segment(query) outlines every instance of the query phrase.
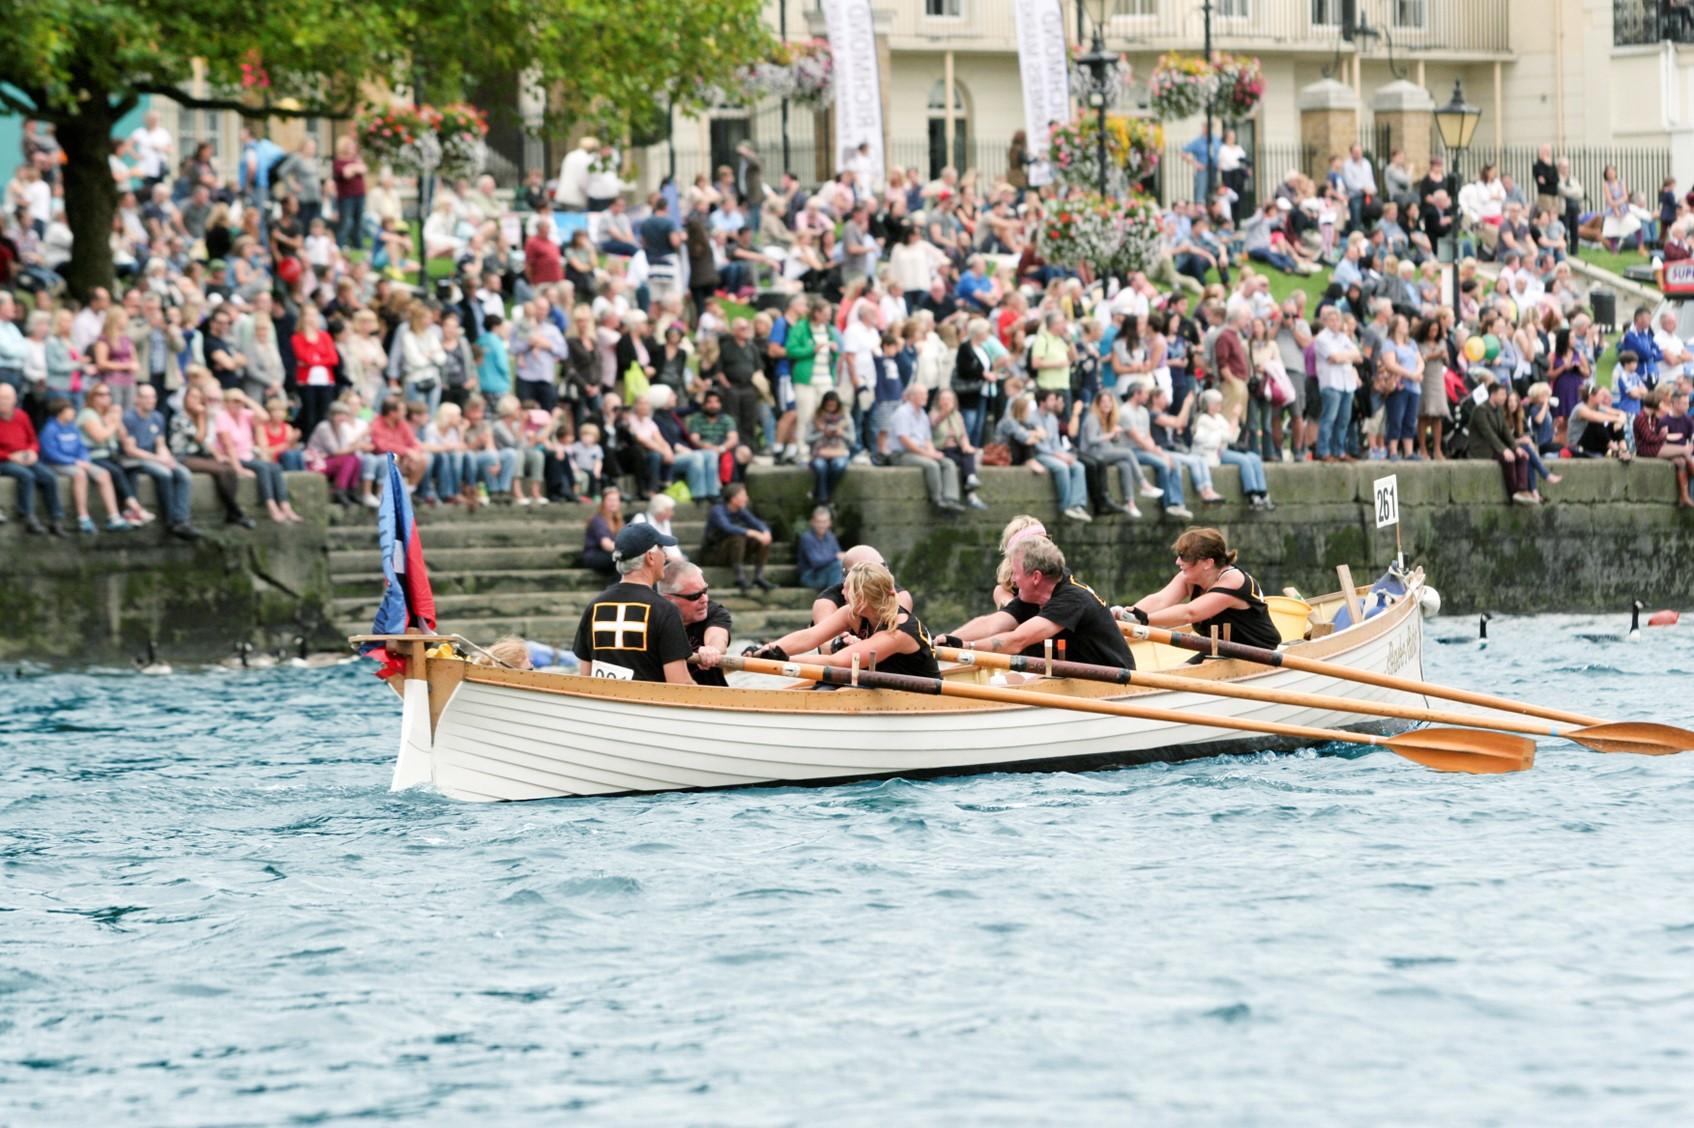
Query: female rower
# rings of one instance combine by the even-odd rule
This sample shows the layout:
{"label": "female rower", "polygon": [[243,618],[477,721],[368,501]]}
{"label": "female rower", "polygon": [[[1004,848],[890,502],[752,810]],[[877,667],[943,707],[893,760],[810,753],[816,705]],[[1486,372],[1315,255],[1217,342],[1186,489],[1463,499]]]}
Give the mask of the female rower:
{"label": "female rower", "polygon": [[[919,619],[899,604],[893,577],[882,564],[857,563],[848,570],[844,583],[846,604],[814,626],[791,633],[754,651],[752,656],[787,661],[791,655],[807,654],[807,662],[850,667],[856,656],[867,669],[874,653],[875,669],[879,672],[938,678],[939,670],[929,634]],[[808,653],[843,635],[851,636],[827,654]]]}
{"label": "female rower", "polygon": [[1214,627],[1232,642],[1272,649],[1281,644],[1281,636],[1270,615],[1259,584],[1243,570],[1234,566],[1238,554],[1229,548],[1221,532],[1211,528],[1190,528],[1173,543],[1178,573],[1165,587],[1128,607],[1126,618],[1157,627],[1171,627],[1191,622],[1196,634],[1207,635]]}
{"label": "female rower", "polygon": [[1022,541],[1047,535],[1043,525],[1039,519],[1029,515],[1019,515],[1012,518],[1003,529],[999,545],[1001,559],[998,566],[992,597],[995,608],[1000,609],[1017,596],[1016,589],[1012,579],[1011,547]]}

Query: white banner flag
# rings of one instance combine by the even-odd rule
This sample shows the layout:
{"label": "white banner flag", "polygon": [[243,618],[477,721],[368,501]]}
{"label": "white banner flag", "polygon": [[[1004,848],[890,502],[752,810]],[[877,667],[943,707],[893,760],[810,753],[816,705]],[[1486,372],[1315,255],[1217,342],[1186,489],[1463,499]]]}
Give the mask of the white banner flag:
{"label": "white banner flag", "polygon": [[1027,141],[1028,181],[1032,187],[1039,187],[1051,181],[1051,170],[1047,162],[1049,130],[1053,123],[1066,123],[1071,118],[1068,51],[1061,0],[1014,0]]}
{"label": "white banner flag", "polygon": [[[884,183],[885,169],[880,73],[871,0],[823,0],[828,39],[833,60],[836,149],[833,168],[848,168],[870,182],[863,188],[878,188]],[[860,145],[868,145],[867,151],[861,155]]]}

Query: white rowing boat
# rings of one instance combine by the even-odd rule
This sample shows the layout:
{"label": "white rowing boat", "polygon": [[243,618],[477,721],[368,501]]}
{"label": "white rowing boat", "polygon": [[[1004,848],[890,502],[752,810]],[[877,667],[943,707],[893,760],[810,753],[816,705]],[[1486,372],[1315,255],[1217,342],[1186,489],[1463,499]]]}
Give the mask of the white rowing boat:
{"label": "white rowing boat", "polygon": [[[1206,715],[1377,733],[1407,728],[1366,714],[1057,678],[1028,681],[1028,689],[1177,710],[1195,716],[1194,723],[1158,722],[1048,708],[854,688],[819,693],[808,683],[772,688],[721,688],[616,681],[476,665],[455,657],[428,657],[423,638],[384,635],[409,654],[405,671],[389,680],[402,697],[401,741],[393,779],[395,790],[430,784],[446,796],[469,801],[521,800],[1015,770],[1078,770],[1264,750],[1287,750],[1308,742],[1208,727]],[[1405,595],[1362,623],[1324,634],[1344,599],[1340,593],[1317,600],[1311,607],[1312,639],[1289,642],[1287,651],[1364,671],[1422,679],[1422,574],[1412,574]],[[1427,705],[1423,696],[1329,676],[1223,659],[1189,667],[1190,652],[1139,641],[1132,645],[1138,668],[1235,681],[1270,690],[1404,704]],[[957,666],[946,677],[988,682],[992,671]]]}

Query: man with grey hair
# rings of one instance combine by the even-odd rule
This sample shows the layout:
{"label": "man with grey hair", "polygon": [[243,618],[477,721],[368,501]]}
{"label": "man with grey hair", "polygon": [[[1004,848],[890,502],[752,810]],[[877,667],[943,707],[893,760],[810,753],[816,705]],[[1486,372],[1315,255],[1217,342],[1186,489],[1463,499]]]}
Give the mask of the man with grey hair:
{"label": "man with grey hair", "polygon": [[[927,390],[915,382],[905,390],[902,405],[895,412],[890,425],[894,465],[916,467],[923,472],[926,490],[930,501],[944,512],[959,512],[965,507],[960,499],[960,479],[957,466],[935,447],[930,423],[925,407],[928,396]],[[973,506],[984,507],[974,501]]]}
{"label": "man with grey hair", "polygon": [[664,549],[677,544],[676,539],[661,533],[652,524],[630,524],[620,531],[614,543],[613,562],[620,579],[595,597],[582,614],[572,650],[582,664],[583,675],[615,680],[693,684],[686,661],[692,651],[681,618],[671,602],[654,591],[668,559]]}
{"label": "man with grey hair", "polygon": [[709,597],[709,585],[699,566],[685,560],[671,559],[665,567],[657,590],[677,609],[696,661],[689,669],[695,684],[725,687],[728,683],[718,663],[728,648],[733,628],[733,620],[729,610]]}

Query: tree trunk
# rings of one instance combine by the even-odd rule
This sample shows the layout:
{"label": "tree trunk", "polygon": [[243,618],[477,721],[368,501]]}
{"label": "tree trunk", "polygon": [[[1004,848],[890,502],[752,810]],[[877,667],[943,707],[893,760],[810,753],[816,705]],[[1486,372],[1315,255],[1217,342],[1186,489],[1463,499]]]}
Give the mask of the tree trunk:
{"label": "tree trunk", "polygon": [[110,169],[111,135],[116,120],[106,94],[92,91],[79,115],[58,122],[57,136],[66,158],[63,168],[65,213],[73,238],[72,254],[63,271],[70,295],[83,302],[94,289],[114,285],[113,259],[110,238],[119,196]]}

